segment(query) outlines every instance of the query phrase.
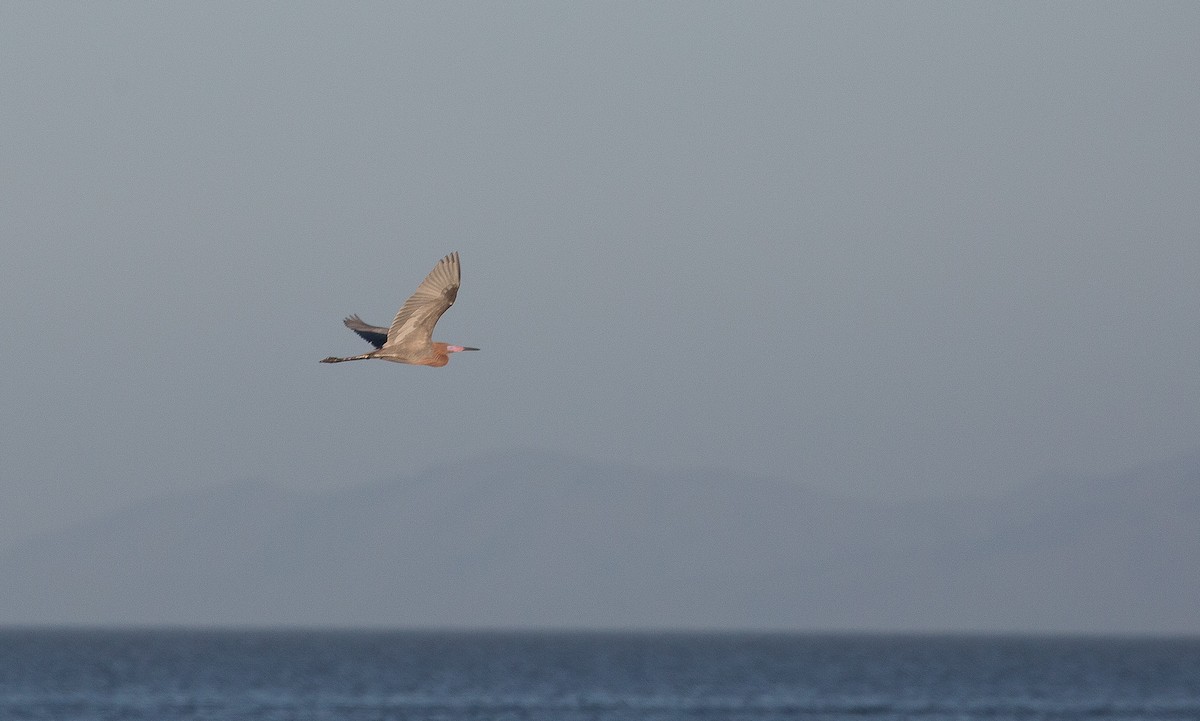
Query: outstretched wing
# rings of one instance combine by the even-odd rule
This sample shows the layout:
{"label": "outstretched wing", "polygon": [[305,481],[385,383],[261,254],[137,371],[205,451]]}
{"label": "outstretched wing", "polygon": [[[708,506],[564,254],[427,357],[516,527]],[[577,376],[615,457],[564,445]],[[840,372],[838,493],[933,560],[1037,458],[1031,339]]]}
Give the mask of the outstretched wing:
{"label": "outstretched wing", "polygon": [[383,327],[373,326],[365,323],[358,315],[353,315],[344,319],[344,324],[365,340],[376,348],[381,348],[387,340],[388,329]]}
{"label": "outstretched wing", "polygon": [[430,344],[434,326],[446,310],[454,303],[460,284],[460,269],[458,252],[453,252],[439,261],[413,294],[400,309],[388,330],[385,346],[398,346],[403,345],[422,346]]}

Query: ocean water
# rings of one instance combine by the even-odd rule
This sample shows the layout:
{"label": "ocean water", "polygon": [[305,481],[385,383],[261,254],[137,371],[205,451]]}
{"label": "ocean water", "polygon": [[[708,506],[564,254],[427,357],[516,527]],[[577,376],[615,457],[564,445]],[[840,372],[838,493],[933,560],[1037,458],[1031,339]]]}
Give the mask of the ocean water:
{"label": "ocean water", "polygon": [[1200,720],[1200,640],[1065,638],[767,635],[476,633],[253,631],[138,631],[0,630],[0,720],[304,720],[549,721],[756,721],[802,719],[841,721],[1011,719]]}

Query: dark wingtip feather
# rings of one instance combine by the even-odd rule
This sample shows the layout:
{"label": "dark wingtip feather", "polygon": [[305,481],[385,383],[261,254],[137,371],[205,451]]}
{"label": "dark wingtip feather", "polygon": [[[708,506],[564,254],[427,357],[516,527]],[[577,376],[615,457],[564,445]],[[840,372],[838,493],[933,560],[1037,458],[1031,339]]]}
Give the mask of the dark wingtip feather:
{"label": "dark wingtip feather", "polygon": [[379,327],[372,326],[366,323],[357,315],[350,315],[343,320],[344,324],[358,335],[377,349],[382,348],[386,341],[387,337],[387,329]]}

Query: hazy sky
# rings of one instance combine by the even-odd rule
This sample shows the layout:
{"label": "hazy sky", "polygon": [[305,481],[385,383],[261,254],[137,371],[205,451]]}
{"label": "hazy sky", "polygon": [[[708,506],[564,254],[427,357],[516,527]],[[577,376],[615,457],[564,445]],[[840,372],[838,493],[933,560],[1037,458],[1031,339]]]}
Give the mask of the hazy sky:
{"label": "hazy sky", "polygon": [[[1196,448],[1200,434],[1200,3],[1174,3],[37,3],[0,3],[0,297],[3,301],[0,542],[153,494],[252,476],[302,490],[393,477],[495,449],[538,448],[653,465],[713,467],[763,472],[870,497],[986,492],[1055,473],[1108,473]],[[368,349],[340,323],[351,312],[383,326],[442,254],[461,251],[464,286],[436,337],[482,348],[438,370],[376,362],[329,366],[316,361]]]}

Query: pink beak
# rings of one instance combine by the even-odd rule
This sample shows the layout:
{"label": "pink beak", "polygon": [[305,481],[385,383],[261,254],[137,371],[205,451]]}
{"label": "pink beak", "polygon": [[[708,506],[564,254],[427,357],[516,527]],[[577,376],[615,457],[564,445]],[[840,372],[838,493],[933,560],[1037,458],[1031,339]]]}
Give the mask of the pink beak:
{"label": "pink beak", "polygon": [[452,345],[447,345],[447,352],[450,353],[466,351],[478,351],[478,348],[458,346]]}

